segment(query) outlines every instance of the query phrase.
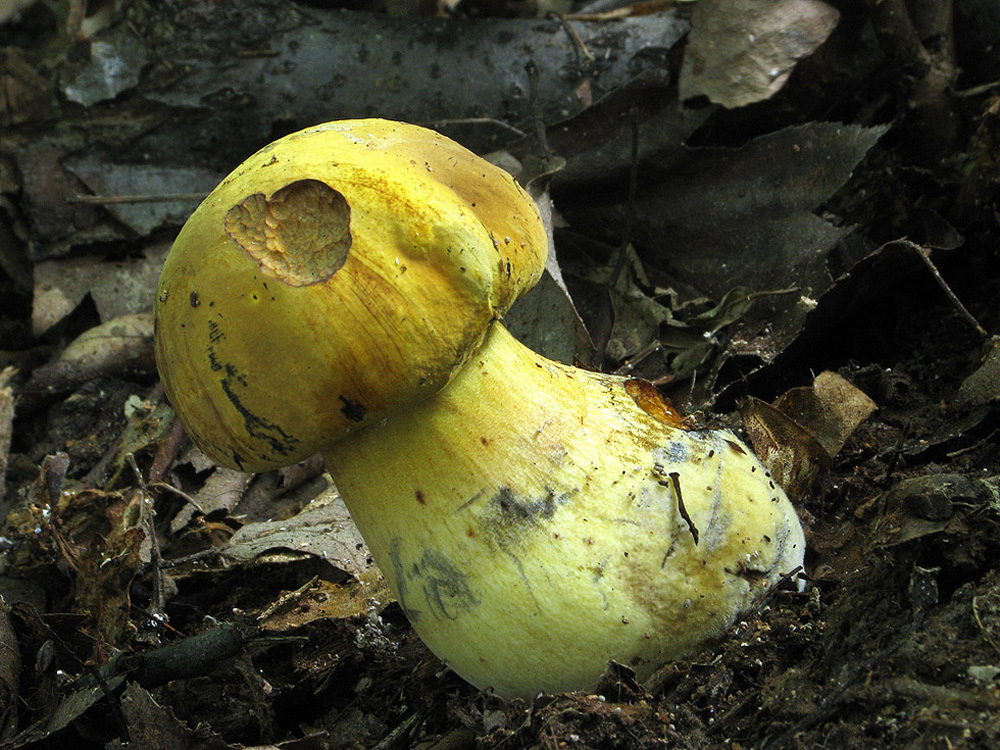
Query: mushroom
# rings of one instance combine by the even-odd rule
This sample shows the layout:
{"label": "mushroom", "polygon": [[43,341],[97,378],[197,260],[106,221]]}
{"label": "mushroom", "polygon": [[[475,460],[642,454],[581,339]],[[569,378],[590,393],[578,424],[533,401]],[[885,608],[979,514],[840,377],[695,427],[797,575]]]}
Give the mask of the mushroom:
{"label": "mushroom", "polygon": [[793,506],[746,446],[726,429],[694,429],[645,381],[579,369],[546,359],[520,344],[498,319],[541,275],[548,246],[536,206],[510,176],[438,133],[410,124],[370,119],[328,123],[284,137],[250,157],[218,186],[184,225],[164,265],[156,299],[156,355],[166,392],[194,441],[215,461],[245,471],[264,471],[320,452],[353,518],[416,633],[449,667],[473,684],[507,698],[594,687],[611,660],[628,665],[643,679],[664,662],[693,655],[720,636],[773,584],[802,564],[805,540]]}

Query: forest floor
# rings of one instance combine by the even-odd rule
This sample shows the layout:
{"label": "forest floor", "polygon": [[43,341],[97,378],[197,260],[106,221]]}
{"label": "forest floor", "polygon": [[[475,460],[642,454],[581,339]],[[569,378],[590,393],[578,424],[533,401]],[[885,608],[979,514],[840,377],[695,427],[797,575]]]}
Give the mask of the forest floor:
{"label": "forest floor", "polygon": [[[339,87],[280,89],[312,30],[356,23],[385,30],[384,47],[450,33],[433,86],[457,88],[456,42],[496,32],[569,38],[561,22],[519,17],[514,3],[462,3],[468,26],[384,16],[373,6],[338,15],[325,2],[84,2],[59,0],[0,21],[0,450],[4,528],[0,535],[0,747],[21,748],[498,748],[878,748],[1000,748],[1000,231],[996,201],[1000,171],[1000,10],[984,0],[961,12],[948,1],[782,2],[774,38],[816,38],[779,81],[752,82],[745,54],[707,60],[742,73],[721,84],[684,68],[707,48],[695,36],[730,25],[764,34],[760,0],[732,0],[721,17],[707,1],[619,21],[579,20],[590,64],[600,60],[601,24],[638,45],[624,69],[541,70],[536,112],[479,111],[485,100],[409,115],[400,92],[423,83],[399,79],[391,102],[344,104]],[[164,395],[153,357],[151,308],[159,265],[193,200],[248,154],[274,137],[304,126],[319,101],[332,119],[373,113],[434,123],[473,148],[500,147],[529,165],[539,112],[546,128],[552,178],[534,191],[556,207],[555,242],[567,288],[511,321],[519,336],[557,356],[645,376],[697,420],[735,425],[785,484],[807,531],[803,586],[777,586],[719,642],[690,659],[665,665],[644,683],[614,663],[594,690],[507,702],[464,683],[420,642],[380,577],[319,459],[255,476],[218,467],[192,445]],[[645,33],[666,22],[685,31],[651,52]],[[232,49],[261,67],[258,79],[233,78]],[[562,87],[583,101],[561,122]],[[446,100],[427,93],[420,107]]]}

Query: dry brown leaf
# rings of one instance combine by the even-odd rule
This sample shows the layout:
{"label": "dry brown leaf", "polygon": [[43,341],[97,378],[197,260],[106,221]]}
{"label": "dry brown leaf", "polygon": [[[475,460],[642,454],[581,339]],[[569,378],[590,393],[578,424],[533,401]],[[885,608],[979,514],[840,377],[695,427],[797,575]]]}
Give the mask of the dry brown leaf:
{"label": "dry brown leaf", "polygon": [[773,406],[757,399],[750,399],[741,410],[742,419],[754,450],[772,474],[790,495],[800,498],[807,493],[822,471],[828,469],[848,438],[878,407],[869,397],[838,374],[826,370],[816,377],[812,386],[791,389],[781,396]]}
{"label": "dry brown leaf", "polygon": [[75,309],[88,293],[92,296],[101,320],[105,322],[124,315],[145,311],[151,308],[160,269],[169,249],[168,243],[145,248],[142,258],[103,263],[92,258],[79,258],[44,261],[37,264],[34,269],[35,284],[33,300],[32,325],[35,335],[41,335]]}
{"label": "dry brown leaf", "polygon": [[144,549],[147,534],[140,528],[143,502],[140,493],[132,492],[125,495],[88,489],[64,495],[53,512],[52,536],[76,574],[74,593],[78,610],[88,613],[90,625],[104,642],[119,647],[126,645],[136,631],[131,619],[130,583],[148,557],[148,549]]}
{"label": "dry brown leaf", "polygon": [[[817,215],[817,208],[844,184],[869,150],[887,130],[883,128],[861,128],[833,123],[814,122],[761,136],[738,148],[694,148],[639,192],[636,202],[635,247],[650,269],[661,269],[656,286],[687,291],[685,297],[700,295],[722,305],[728,294],[740,288],[756,296],[728,333],[726,347],[713,365],[720,368],[726,359],[743,356],[768,363],[799,335],[805,320],[832,283],[828,260],[832,249],[851,231],[849,224],[835,225]],[[623,205],[615,215],[595,201],[582,200],[560,207],[572,225],[602,232],[601,222],[620,220],[626,210]],[[708,397],[715,378],[703,367],[699,369],[697,401]]]}
{"label": "dry brown leaf", "polygon": [[825,371],[817,376],[812,387],[794,388],[782,395],[775,404],[776,408],[798,423],[816,438],[832,459],[838,454],[849,437],[877,408],[876,404],[863,392],[835,372]]}
{"label": "dry brown leaf", "polygon": [[300,514],[288,519],[247,524],[237,531],[222,552],[227,557],[242,563],[248,563],[266,554],[270,560],[285,558],[292,561],[308,556],[319,557],[335,567],[356,577],[360,577],[374,567],[365,544],[336,489],[329,483],[327,491],[315,499]]}
{"label": "dry brown leaf", "polygon": [[754,451],[779,485],[794,499],[800,499],[807,495],[811,487],[822,471],[830,466],[830,457],[816,438],[805,428],[770,404],[752,397],[740,410],[744,428]]}
{"label": "dry brown leaf", "polygon": [[727,2],[700,2],[695,4],[689,41],[684,58],[680,80],[681,101],[703,94],[712,102],[733,109],[770,98],[783,87],[798,61],[811,54],[830,34],[839,20],[839,11],[820,0],[731,0]]}
{"label": "dry brown leaf", "polygon": [[370,612],[379,612],[394,599],[378,569],[372,569],[358,578],[352,579],[342,584],[334,583],[316,577],[298,590],[283,596],[257,618],[262,627],[269,631],[286,631],[320,619],[343,619],[364,615]]}
{"label": "dry brown leaf", "polygon": [[195,514],[208,515],[217,511],[232,511],[243,497],[254,475],[218,466],[207,479],[202,487],[193,496],[194,504],[186,504],[171,521],[170,528],[172,532],[177,533],[187,525]]}
{"label": "dry brown leaf", "polygon": [[84,332],[66,347],[60,355],[61,361],[78,361],[86,363],[117,361],[123,356],[130,357],[135,350],[144,346],[151,346],[153,335],[153,316],[148,312],[127,315],[107,321]]}
{"label": "dry brown leaf", "polygon": [[35,368],[19,394],[18,408],[21,413],[29,413],[55,396],[75,389],[95,378],[102,376],[141,377],[155,372],[153,344],[152,317],[149,312],[112,320],[88,330],[66,348],[59,359]]}
{"label": "dry brown leaf", "polygon": [[964,521],[964,517],[955,515],[956,505],[973,506],[986,489],[963,474],[933,474],[906,478],[878,499],[879,513],[872,526],[871,541],[876,546],[893,546],[947,530],[957,532]]}

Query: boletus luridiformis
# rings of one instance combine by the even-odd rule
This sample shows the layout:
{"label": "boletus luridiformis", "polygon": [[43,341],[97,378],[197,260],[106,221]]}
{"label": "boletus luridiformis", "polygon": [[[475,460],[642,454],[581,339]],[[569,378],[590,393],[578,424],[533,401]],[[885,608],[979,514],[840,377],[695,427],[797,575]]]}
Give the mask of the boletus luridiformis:
{"label": "boletus luridiformis", "polygon": [[194,441],[216,462],[249,472],[283,466],[320,452],[362,535],[417,633],[437,655],[466,680],[506,697],[591,688],[612,659],[633,667],[642,678],[666,661],[691,655],[722,634],[772,584],[802,563],[805,540],[795,510],[748,448],[729,431],[690,429],[651,386],[643,381],[576,369],[544,358],[518,343],[499,319],[542,274],[548,243],[536,206],[511,176],[437,133],[414,125],[373,119],[329,123],[284,137],[250,157],[218,186],[184,225],[163,268],[156,303],[156,354],[166,392]]}

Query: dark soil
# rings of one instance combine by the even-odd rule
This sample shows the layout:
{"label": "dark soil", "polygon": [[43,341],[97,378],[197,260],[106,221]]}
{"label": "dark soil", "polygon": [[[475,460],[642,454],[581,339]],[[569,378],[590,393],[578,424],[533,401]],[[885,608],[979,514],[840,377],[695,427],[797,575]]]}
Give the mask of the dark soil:
{"label": "dark soil", "polygon": [[[819,120],[893,126],[817,213],[850,230],[825,260],[833,282],[775,356],[757,358],[727,349],[746,321],[724,327],[715,340],[716,376],[699,404],[732,421],[747,396],[771,401],[825,370],[836,371],[878,406],[817,475],[793,494],[807,533],[806,586],[777,587],[720,642],[690,661],[666,664],[645,684],[614,663],[593,694],[541,695],[529,704],[483,694],[446,669],[419,641],[352,536],[340,539],[335,566],[293,519],[311,503],[328,502],[332,491],[317,461],[253,478],[217,468],[192,448],[159,387],[149,335],[92,362],[53,365],[52,359],[78,334],[105,320],[90,294],[42,334],[32,330],[32,303],[42,291],[30,278],[43,263],[88,258],[97,263],[137,260],[150,245],[170,241],[176,221],[140,234],[88,204],[66,202],[66,185],[54,187],[62,212],[44,227],[35,219],[41,179],[46,148],[58,162],[99,122],[108,146],[155,132],[177,115],[162,99],[151,105],[134,92],[86,107],[60,100],[57,78],[85,56],[87,42],[63,39],[47,3],[0,29],[6,134],[0,136],[0,365],[15,368],[0,379],[0,438],[8,430],[0,560],[0,743],[3,747],[58,748],[468,748],[856,748],[1000,748],[1000,232],[996,202],[1000,165],[1000,119],[994,85],[1000,12],[984,0],[977,15],[957,11],[954,39],[920,39],[935,66],[944,58],[954,66],[942,87],[913,61],[873,3],[840,2],[843,22],[831,41],[799,66],[787,88],[770,100],[712,116],[690,138],[698,146],[740,147],[753,136]],[[283,543],[255,550],[239,536],[273,519],[290,526]],[[249,3],[164,3],[161,12],[230,16]],[[581,187],[555,185],[555,205],[571,215]],[[666,386],[680,402],[695,390],[689,376]],[[627,203],[620,173],[602,185]],[[486,15],[505,4],[467,3],[469,14]],[[566,263],[579,277],[600,253]],[[659,249],[637,246],[641,258],[656,268]],[[597,339],[606,323],[597,312],[586,319]],[[952,10],[946,1],[889,5]],[[210,104],[237,118],[239,101]],[[621,236],[621,224],[605,224],[607,236]],[[35,97],[28,83],[37,79],[45,96]]]}

